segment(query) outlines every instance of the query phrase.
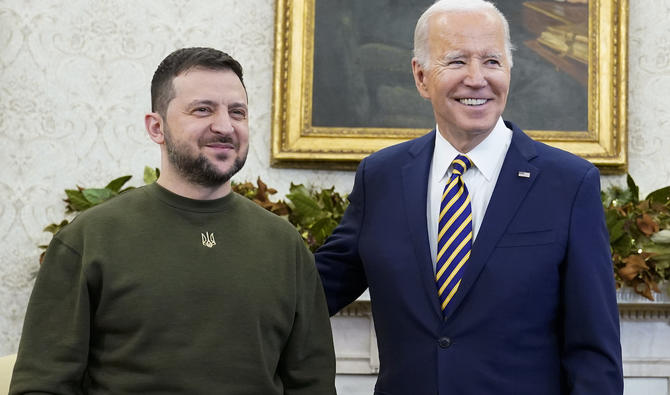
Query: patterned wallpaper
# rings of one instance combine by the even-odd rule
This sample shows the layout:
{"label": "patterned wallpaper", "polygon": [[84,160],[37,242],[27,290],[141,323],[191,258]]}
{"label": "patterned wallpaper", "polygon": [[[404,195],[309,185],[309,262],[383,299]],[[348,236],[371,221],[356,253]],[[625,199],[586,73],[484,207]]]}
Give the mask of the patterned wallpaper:
{"label": "patterned wallpaper", "polygon": [[[670,2],[666,0],[629,0],[629,59],[628,100],[629,172],[639,185],[643,196],[660,187],[670,185],[670,27],[666,22],[670,16]],[[605,183],[613,183],[623,182],[622,177],[605,177]]]}
{"label": "patterned wallpaper", "polygon": [[[38,244],[46,243],[51,235],[42,232],[44,225],[63,219],[63,189],[76,185],[99,186],[117,175],[132,174],[132,185],[140,185],[144,165],[159,166],[159,151],[144,132],[143,115],[149,108],[149,83],[156,65],[173,49],[184,46],[212,46],[229,52],[243,64],[250,101],[251,150],[246,166],[236,179],[240,181],[261,178],[284,194],[292,181],[348,192],[353,181],[352,172],[275,169],[269,167],[274,0],[218,1],[145,0],[140,2],[128,0],[0,0],[0,253],[0,355],[15,353],[27,301],[38,265]],[[670,183],[670,138],[665,137],[670,123],[670,32],[666,22],[670,17],[670,4],[665,0],[630,0],[630,78],[629,105],[630,171],[644,193]],[[603,177],[605,184],[623,182],[623,176]]]}

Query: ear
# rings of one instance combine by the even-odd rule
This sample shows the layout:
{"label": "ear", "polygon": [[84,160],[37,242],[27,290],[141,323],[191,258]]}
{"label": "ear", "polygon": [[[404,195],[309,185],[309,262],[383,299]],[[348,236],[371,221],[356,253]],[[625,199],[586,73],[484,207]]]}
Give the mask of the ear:
{"label": "ear", "polygon": [[422,97],[426,99],[431,99],[425,82],[426,76],[426,72],[425,70],[418,61],[416,57],[414,57],[411,62],[412,66],[412,70],[415,82],[416,87],[419,93]]}
{"label": "ear", "polygon": [[164,144],[163,121],[162,117],[157,113],[149,113],[145,115],[145,127],[149,136],[155,143],[160,144]]}

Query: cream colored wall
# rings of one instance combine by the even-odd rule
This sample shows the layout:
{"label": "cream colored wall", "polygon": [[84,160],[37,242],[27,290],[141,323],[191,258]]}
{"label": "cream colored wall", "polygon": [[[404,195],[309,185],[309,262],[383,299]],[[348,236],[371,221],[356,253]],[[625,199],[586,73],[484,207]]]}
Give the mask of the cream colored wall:
{"label": "cream colored wall", "polygon": [[[629,55],[628,104],[629,172],[640,187],[642,196],[660,187],[670,185],[670,27],[666,22],[670,16],[670,3],[666,0],[629,0]],[[605,184],[625,182],[623,177],[603,177]]]}
{"label": "cream colored wall", "polygon": [[[233,54],[244,65],[250,101],[252,146],[246,166],[236,180],[254,180],[259,176],[283,195],[292,181],[349,192],[354,176],[349,172],[277,169],[269,168],[270,122],[272,78],[274,0],[217,1],[145,0],[140,2],[128,0],[50,0],[38,1],[0,0],[0,252],[0,355],[15,352],[25,309],[38,259],[37,244],[45,243],[50,236],[41,229],[49,223],[61,220],[63,215],[63,189],[76,185],[98,186],[115,176],[133,174],[133,185],[140,185],[143,166],[159,166],[158,148],[145,136],[142,117],[149,108],[149,83],[155,67],[166,54],[178,47],[199,45],[220,48]],[[630,0],[630,84],[629,99],[630,171],[645,194],[658,186],[670,184],[670,138],[665,137],[670,123],[670,36],[666,21],[670,19],[670,4],[665,0]],[[621,183],[622,176],[604,177],[606,183]]]}

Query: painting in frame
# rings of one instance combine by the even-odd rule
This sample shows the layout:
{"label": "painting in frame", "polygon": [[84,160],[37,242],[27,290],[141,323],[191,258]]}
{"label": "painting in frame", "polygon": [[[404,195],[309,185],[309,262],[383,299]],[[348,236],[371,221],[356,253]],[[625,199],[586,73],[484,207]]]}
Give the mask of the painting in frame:
{"label": "painting in frame", "polygon": [[[278,167],[353,169],[362,158],[384,147],[423,135],[435,127],[430,103],[419,96],[414,85],[411,69],[413,31],[417,18],[434,1],[422,0],[276,0],[276,12],[272,123],[272,165]],[[626,103],[628,0],[600,0],[534,1],[498,0],[494,2],[508,19],[514,52],[510,92],[503,118],[513,121],[535,139],[576,154],[594,163],[605,173],[624,172],[627,166]]]}

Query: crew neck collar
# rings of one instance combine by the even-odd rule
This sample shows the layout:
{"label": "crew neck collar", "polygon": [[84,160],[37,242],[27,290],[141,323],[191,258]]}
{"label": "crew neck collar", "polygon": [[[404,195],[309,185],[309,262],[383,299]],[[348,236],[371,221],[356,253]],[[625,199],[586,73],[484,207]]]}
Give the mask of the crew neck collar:
{"label": "crew neck collar", "polygon": [[236,193],[232,191],[225,196],[220,198],[209,200],[198,200],[185,197],[174,193],[155,182],[146,186],[147,192],[154,196],[167,205],[183,210],[199,212],[217,212],[225,209],[230,206],[235,198],[234,196]]}

